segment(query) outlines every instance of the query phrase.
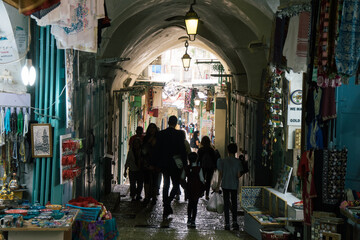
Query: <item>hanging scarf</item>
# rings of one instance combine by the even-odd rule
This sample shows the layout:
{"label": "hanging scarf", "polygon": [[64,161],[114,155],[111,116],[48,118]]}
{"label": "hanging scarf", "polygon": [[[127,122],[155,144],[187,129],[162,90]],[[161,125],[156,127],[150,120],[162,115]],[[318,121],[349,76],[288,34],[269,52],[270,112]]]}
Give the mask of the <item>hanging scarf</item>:
{"label": "hanging scarf", "polygon": [[5,117],[5,122],[4,126],[5,124],[5,130],[7,135],[10,131],[11,133],[10,121],[11,113],[10,109],[7,109]]}
{"label": "hanging scarf", "polygon": [[25,136],[28,132],[29,117],[29,114],[26,112],[24,116],[24,122],[23,135],[25,138]]}
{"label": "hanging scarf", "polygon": [[344,0],[342,10],[343,8],[343,13],[341,19],[341,25],[339,31],[339,36],[335,54],[336,65],[338,72],[347,75],[351,76],[355,74],[357,69],[360,57],[360,33],[359,29],[360,23],[360,2],[356,0]]}
{"label": "hanging scarf", "polygon": [[21,109],[17,117],[17,133],[20,137],[22,135],[23,131],[24,122],[23,121],[23,113]]}

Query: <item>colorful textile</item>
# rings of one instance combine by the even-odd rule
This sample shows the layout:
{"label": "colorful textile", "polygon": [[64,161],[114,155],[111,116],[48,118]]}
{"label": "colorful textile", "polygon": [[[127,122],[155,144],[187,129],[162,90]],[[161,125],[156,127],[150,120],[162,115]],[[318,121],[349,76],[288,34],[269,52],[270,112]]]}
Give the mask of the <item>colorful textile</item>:
{"label": "colorful textile", "polygon": [[70,18],[72,21],[70,26],[62,27],[58,25],[52,25],[51,32],[55,37],[57,41],[57,47],[60,49],[75,49],[77,50],[97,53],[97,35],[98,19],[105,17],[104,8],[104,0],[97,1],[95,0],[70,0]]}
{"label": "colorful textile", "polygon": [[307,57],[308,45],[309,30],[310,24],[310,12],[301,12],[299,16],[299,27],[298,32],[297,47],[296,52],[297,56],[302,57]]}
{"label": "colorful textile", "polygon": [[109,220],[93,221],[82,221],[76,220],[73,226],[72,234],[72,238],[75,240],[86,240],[90,239],[99,240],[108,240],[117,239],[119,233],[117,229],[116,222],[114,218],[113,218]]}
{"label": "colorful textile", "polygon": [[360,57],[360,32],[359,28],[360,24],[360,2],[356,0],[344,0],[343,5],[343,11],[339,33],[338,43],[336,47],[336,52],[335,56],[337,69],[339,73],[351,76],[355,74],[357,69]]}
{"label": "colorful textile", "polygon": [[304,221],[306,225],[311,225],[311,217],[313,209],[313,198],[317,197],[315,186],[314,177],[314,155],[312,151],[307,151],[302,154],[298,169],[297,175],[302,179],[302,187],[303,185],[302,193],[303,205],[304,217]]}

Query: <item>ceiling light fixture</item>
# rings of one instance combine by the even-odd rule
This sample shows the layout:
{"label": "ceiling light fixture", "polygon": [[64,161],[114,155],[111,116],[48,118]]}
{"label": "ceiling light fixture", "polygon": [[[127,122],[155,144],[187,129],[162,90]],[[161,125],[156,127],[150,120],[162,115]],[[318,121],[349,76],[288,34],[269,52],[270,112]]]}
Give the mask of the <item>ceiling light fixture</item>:
{"label": "ceiling light fixture", "polygon": [[193,4],[190,5],[190,10],[186,13],[185,18],[185,24],[187,33],[190,41],[194,41],[197,33],[198,24],[199,22],[199,18],[197,14],[193,9],[193,5],[197,4],[196,3],[196,0],[194,0]]}
{"label": "ceiling light fixture", "polygon": [[188,71],[190,66],[191,58],[190,56],[187,52],[187,50],[189,45],[187,39],[185,42],[186,51],[182,58],[182,60],[183,66],[185,71]]}

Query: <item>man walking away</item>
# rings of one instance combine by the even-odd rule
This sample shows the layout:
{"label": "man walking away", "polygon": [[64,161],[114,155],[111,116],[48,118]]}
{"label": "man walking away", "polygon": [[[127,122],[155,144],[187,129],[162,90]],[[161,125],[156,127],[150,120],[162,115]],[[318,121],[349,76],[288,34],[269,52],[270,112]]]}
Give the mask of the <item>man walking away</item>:
{"label": "man walking away", "polygon": [[[163,190],[163,205],[164,207],[163,216],[166,217],[174,212],[171,207],[171,203],[177,193],[178,193],[181,173],[183,168],[186,164],[187,156],[183,136],[180,131],[175,129],[177,122],[177,116],[170,116],[168,122],[169,126],[167,129],[160,131],[157,137],[156,142],[155,148],[156,164],[158,168],[160,168],[163,174],[164,181]],[[173,187],[169,195],[170,179],[171,179]]]}

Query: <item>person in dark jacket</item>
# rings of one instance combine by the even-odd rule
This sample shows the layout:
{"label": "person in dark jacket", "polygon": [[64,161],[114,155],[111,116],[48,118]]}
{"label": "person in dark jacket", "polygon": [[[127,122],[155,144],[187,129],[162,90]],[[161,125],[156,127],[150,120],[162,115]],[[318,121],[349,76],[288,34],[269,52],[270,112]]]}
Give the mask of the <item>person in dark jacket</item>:
{"label": "person in dark jacket", "polygon": [[[160,169],[163,174],[164,181],[163,188],[163,203],[164,209],[163,214],[164,218],[173,213],[171,206],[172,201],[179,190],[180,177],[184,166],[186,166],[187,156],[183,136],[180,131],[175,129],[177,122],[177,116],[170,116],[168,121],[169,127],[166,129],[159,132],[156,139],[155,150],[155,165]],[[173,187],[169,195],[170,179],[171,179]]]}
{"label": "person in dark jacket", "polygon": [[214,172],[216,168],[217,160],[215,152],[216,151],[212,148],[210,140],[208,136],[204,136],[201,141],[201,146],[199,150],[198,151],[199,161],[201,168],[202,168],[205,180],[205,188],[206,194],[205,196],[207,200],[209,200],[209,196],[210,186],[213,175]]}
{"label": "person in dark jacket", "polygon": [[194,152],[193,152],[188,155],[190,165],[186,168],[187,188],[189,200],[188,205],[188,220],[187,225],[191,227],[196,227],[195,223],[196,219],[197,211],[197,207],[199,198],[203,196],[204,190],[204,179],[201,167],[199,167],[197,162],[198,158],[198,155]]}

